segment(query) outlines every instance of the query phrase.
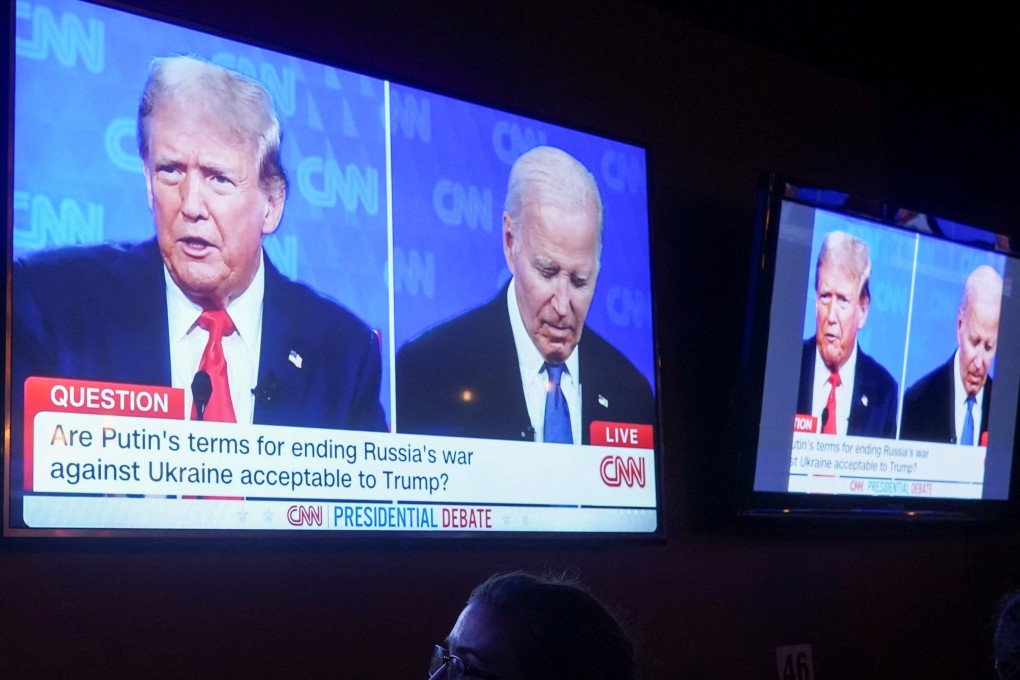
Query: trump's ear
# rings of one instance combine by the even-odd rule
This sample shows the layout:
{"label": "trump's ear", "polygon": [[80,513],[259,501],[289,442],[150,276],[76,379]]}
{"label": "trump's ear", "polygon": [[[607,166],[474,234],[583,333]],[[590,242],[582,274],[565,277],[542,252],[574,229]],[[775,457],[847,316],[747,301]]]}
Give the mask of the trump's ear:
{"label": "trump's ear", "polygon": [[861,313],[859,317],[857,329],[859,330],[863,329],[867,320],[868,314],[870,307],[870,296],[866,297],[861,297],[859,301],[861,309]]}
{"label": "trump's ear", "polygon": [[153,199],[152,178],[151,171],[147,163],[143,161],[143,172],[145,179],[147,191],[147,199],[150,210],[153,210]]}
{"label": "trump's ear", "polygon": [[514,259],[513,255],[514,241],[514,236],[512,228],[512,222],[509,213],[505,211],[503,213],[503,221],[502,232],[504,253],[507,265],[512,274],[515,274],[514,269]]}
{"label": "trump's ear", "polygon": [[263,235],[270,235],[277,229],[280,223],[285,202],[286,194],[285,188],[280,190],[267,194],[265,213],[265,217],[262,229]]}

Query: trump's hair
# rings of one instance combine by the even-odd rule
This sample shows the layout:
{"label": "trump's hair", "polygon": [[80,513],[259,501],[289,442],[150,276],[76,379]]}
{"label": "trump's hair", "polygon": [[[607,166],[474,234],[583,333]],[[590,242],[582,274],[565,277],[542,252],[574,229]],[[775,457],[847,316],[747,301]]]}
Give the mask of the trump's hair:
{"label": "trump's hair", "polygon": [[520,246],[520,231],[525,204],[553,205],[569,211],[582,209],[587,206],[594,206],[597,214],[597,254],[601,254],[603,219],[603,204],[597,184],[591,172],[573,156],[558,148],[547,146],[539,146],[528,151],[517,158],[511,168],[504,208],[511,220],[511,229],[514,235],[514,250],[516,254]]}
{"label": "trump's hair", "polygon": [[254,148],[260,186],[268,193],[275,195],[285,193],[287,181],[280,157],[281,127],[268,93],[260,83],[241,74],[192,56],[173,56],[153,59],[140,101],[137,120],[139,149],[143,161],[147,161],[153,114],[168,101],[186,102],[188,106],[202,106],[241,139],[251,143]]}
{"label": "trump's hair", "polygon": [[995,305],[997,309],[1001,302],[1003,283],[1002,278],[996,270],[988,265],[981,265],[972,271],[966,280],[960,306],[960,312],[963,313],[967,311],[971,304],[977,301]]}
{"label": "trump's hair", "polygon": [[560,575],[536,575],[518,571],[494,575],[473,590],[467,604],[481,604],[497,617],[499,624],[514,631],[517,648],[513,651],[523,676],[535,680],[557,680],[561,678],[584,678],[588,680],[632,680],[636,677],[634,645],[631,639],[614,615],[576,580]]}
{"label": "trump's hair", "polygon": [[861,299],[870,301],[870,290],[869,286],[871,270],[871,264],[869,248],[866,242],[843,231],[831,231],[824,237],[816,264],[815,291],[818,286],[818,275],[825,261],[852,272],[857,278],[859,283],[858,293]]}

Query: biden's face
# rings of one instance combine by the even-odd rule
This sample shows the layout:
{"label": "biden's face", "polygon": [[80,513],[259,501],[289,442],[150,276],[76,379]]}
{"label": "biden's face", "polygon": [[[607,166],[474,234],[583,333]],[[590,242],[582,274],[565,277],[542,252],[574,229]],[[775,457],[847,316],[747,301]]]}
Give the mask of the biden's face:
{"label": "biden's face", "polygon": [[573,210],[528,201],[522,211],[522,223],[516,237],[511,229],[509,215],[504,215],[504,250],[508,265],[514,276],[514,291],[524,324],[533,342],[546,361],[552,364],[561,364],[570,356],[580,339],[593,296],[599,269],[599,240],[597,211],[593,205]]}
{"label": "biden's face", "polygon": [[958,334],[960,372],[967,394],[974,397],[983,387],[996,353],[1000,311],[999,300],[985,296],[976,296],[958,315]]}
{"label": "biden's face", "polygon": [[816,284],[816,341],[822,361],[830,371],[838,371],[850,356],[856,344],[857,333],[865,325],[870,300],[860,297],[861,283],[857,275],[845,267],[826,258],[818,269]]}
{"label": "biden's face", "polygon": [[272,196],[260,186],[253,142],[242,139],[202,106],[193,106],[169,100],[152,115],[147,159],[144,170],[162,258],[172,278],[190,300],[207,309],[223,308],[247,289],[258,269],[263,236],[273,232],[279,224],[284,200],[282,193]]}

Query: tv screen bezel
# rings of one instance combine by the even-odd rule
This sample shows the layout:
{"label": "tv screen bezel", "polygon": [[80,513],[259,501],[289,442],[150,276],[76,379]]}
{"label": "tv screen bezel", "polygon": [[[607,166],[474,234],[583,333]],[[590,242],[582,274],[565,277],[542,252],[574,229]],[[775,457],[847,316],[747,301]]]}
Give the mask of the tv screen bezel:
{"label": "tv screen bezel", "polygon": [[[8,228],[5,238],[3,255],[7,274],[6,299],[3,333],[5,339],[4,414],[5,422],[3,466],[0,471],[3,492],[0,513],[4,528],[2,541],[49,541],[54,538],[121,538],[136,541],[164,541],[227,538],[238,544],[287,541],[357,545],[366,544],[385,546],[408,541],[478,541],[486,545],[505,544],[511,545],[542,544],[554,539],[573,543],[660,542],[665,541],[664,450],[662,439],[661,382],[656,314],[655,275],[653,257],[646,263],[652,292],[650,334],[653,351],[655,415],[654,471],[656,507],[656,529],[650,532],[563,532],[351,530],[321,531],[158,529],[75,529],[10,527],[9,511],[10,493],[8,476],[10,433],[11,313],[11,269],[13,253],[14,115],[16,56],[15,0],[10,0],[5,10],[8,14],[7,87],[3,89],[7,105],[5,145],[6,164],[3,179],[7,193],[6,212]],[[174,15],[172,10],[155,11],[112,0],[84,0],[89,4],[239,42],[287,55],[477,105],[637,147],[645,154],[644,181],[647,188],[648,241],[650,251],[654,249],[651,201],[652,152],[648,146],[633,138],[604,132],[585,126],[483,100],[460,92],[448,92],[430,85],[359,64],[352,64],[327,56],[273,43],[246,31],[226,30]]]}
{"label": "tv screen bezel", "polygon": [[[742,384],[740,404],[740,427],[737,436],[737,485],[733,495],[736,516],[753,520],[770,519],[780,521],[804,520],[808,521],[875,520],[880,521],[995,522],[1019,519],[1017,491],[1020,486],[1020,473],[1015,442],[1010,474],[1009,499],[964,499],[761,491],[755,489],[755,473],[758,462],[760,423],[765,392],[765,376],[781,214],[783,200],[867,221],[915,235],[917,231],[895,224],[888,216],[894,214],[897,207],[850,193],[799,180],[776,172],[763,172],[758,183],[742,353]],[[824,200],[789,196],[799,189],[851,198],[851,208]],[[947,236],[929,236],[956,243]],[[983,229],[992,238],[1001,234]],[[1010,255],[1018,258],[1015,246]]]}

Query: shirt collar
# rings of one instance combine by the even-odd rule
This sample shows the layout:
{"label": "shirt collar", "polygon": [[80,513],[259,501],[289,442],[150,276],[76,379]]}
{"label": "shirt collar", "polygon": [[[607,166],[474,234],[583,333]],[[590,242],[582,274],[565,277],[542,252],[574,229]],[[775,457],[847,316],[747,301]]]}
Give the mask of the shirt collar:
{"label": "shirt collar", "polygon": [[[507,306],[523,384],[526,386],[540,377],[544,366],[545,360],[534,343],[524,324],[516,298],[513,279],[511,279],[507,292]],[[579,346],[575,346],[565,363],[568,375],[576,383],[580,383],[578,370],[579,360]]]}
{"label": "shirt collar", "polygon": [[[958,408],[966,403],[968,396],[963,380],[959,362],[959,355],[960,349],[958,347],[952,358],[952,362],[954,375],[954,403]],[[984,388],[987,383],[987,376],[986,382],[975,396],[975,406],[980,410],[983,404],[983,398]]]}
{"label": "shirt collar", "polygon": [[[858,346],[855,341],[853,349],[849,358],[838,370],[840,377],[840,385],[846,385],[848,378],[855,375],[856,362],[858,353]],[[816,386],[824,383],[828,383],[831,372],[825,364],[818,349],[816,343],[816,349],[815,376],[814,381]]]}
{"label": "shirt collar", "polygon": [[[251,283],[245,291],[228,305],[227,310],[241,340],[249,350],[254,350],[254,342],[259,338],[261,319],[261,311],[264,292],[264,254],[260,252],[259,267]],[[164,278],[166,284],[169,328],[171,340],[178,343],[195,328],[203,308],[190,300],[178,286],[164,265]]]}

